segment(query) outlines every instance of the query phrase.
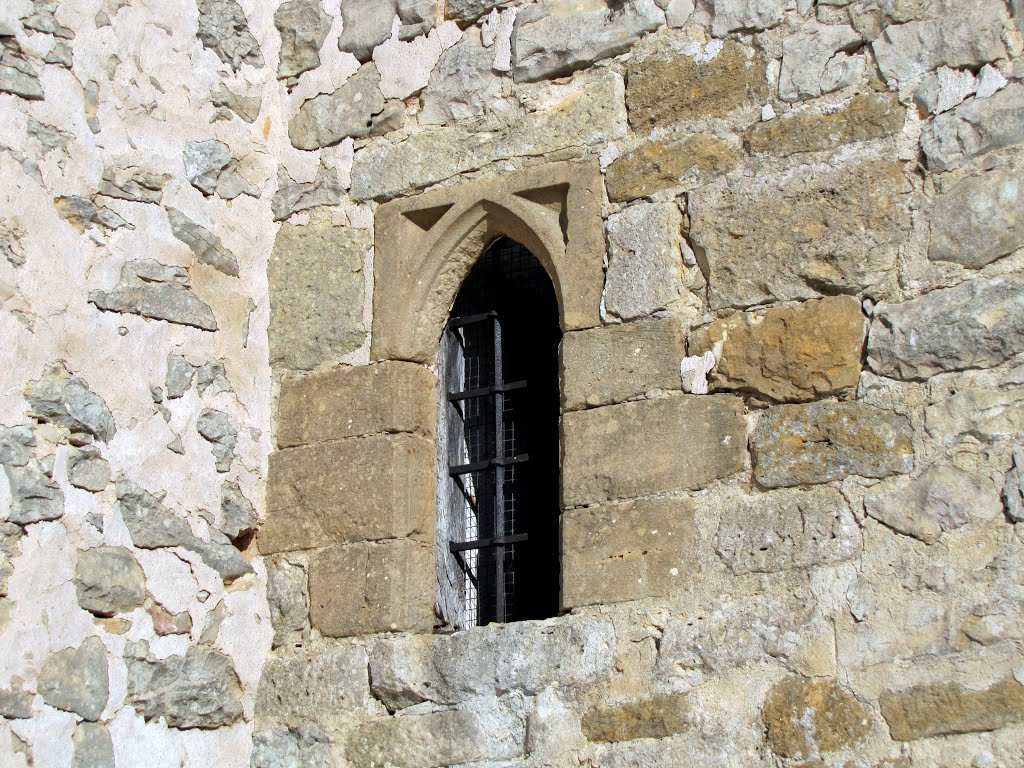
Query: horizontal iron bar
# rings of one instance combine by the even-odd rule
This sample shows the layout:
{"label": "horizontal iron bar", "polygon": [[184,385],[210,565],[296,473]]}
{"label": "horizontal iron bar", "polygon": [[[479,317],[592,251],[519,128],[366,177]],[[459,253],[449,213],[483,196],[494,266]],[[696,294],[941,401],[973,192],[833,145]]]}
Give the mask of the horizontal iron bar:
{"label": "horizontal iron bar", "polygon": [[448,395],[448,401],[453,402],[469,399],[483,397],[498,392],[506,392],[523,389],[527,388],[527,383],[524,379],[520,381],[512,382],[503,384],[455,392]]}
{"label": "horizontal iron bar", "polygon": [[462,552],[467,550],[480,549],[496,546],[513,544],[528,541],[528,534],[519,534],[480,539],[464,542],[450,542],[449,547],[452,553]]}
{"label": "horizontal iron bar", "polygon": [[478,471],[492,467],[500,466],[504,467],[509,465],[527,462],[529,458],[528,454],[520,454],[513,457],[494,458],[468,464],[454,466],[449,468],[449,475],[453,477]]}
{"label": "horizontal iron bar", "polygon": [[451,318],[448,322],[447,326],[448,330],[478,323],[498,317],[497,312],[492,310],[488,312]]}

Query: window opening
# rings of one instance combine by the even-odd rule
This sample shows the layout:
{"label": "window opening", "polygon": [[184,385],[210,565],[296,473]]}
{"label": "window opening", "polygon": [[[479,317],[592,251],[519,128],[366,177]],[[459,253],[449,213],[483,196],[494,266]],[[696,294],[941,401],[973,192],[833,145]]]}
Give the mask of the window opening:
{"label": "window opening", "polygon": [[438,533],[439,547],[439,590],[437,611],[441,628],[457,629],[490,623],[549,617],[558,612],[558,425],[559,407],[557,351],[560,338],[557,302],[551,282],[539,261],[523,246],[505,237],[495,242],[473,268],[457,296],[441,342],[438,366],[444,378],[439,447],[448,460],[442,467]]}

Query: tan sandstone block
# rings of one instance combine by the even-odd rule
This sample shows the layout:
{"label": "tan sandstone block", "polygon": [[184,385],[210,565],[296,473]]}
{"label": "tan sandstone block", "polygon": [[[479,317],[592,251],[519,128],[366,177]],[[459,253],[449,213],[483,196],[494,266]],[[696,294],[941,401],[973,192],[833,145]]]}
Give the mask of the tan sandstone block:
{"label": "tan sandstone block", "polygon": [[621,742],[644,738],[664,738],[687,730],[690,725],[688,719],[690,708],[686,693],[673,693],[653,696],[647,700],[595,706],[584,714],[582,724],[584,734],[591,742]]}
{"label": "tan sandstone block", "polygon": [[379,435],[337,441],[279,451],[270,456],[267,519],[259,534],[259,551],[264,554],[326,546],[342,542],[375,540],[409,536],[421,542],[431,543],[434,535],[435,447],[433,441],[409,435]]}
{"label": "tan sandstone block", "polygon": [[436,377],[424,366],[402,362],[384,362],[378,364],[338,370],[282,382],[277,414],[278,428],[277,442],[281,448],[378,433],[414,433],[432,437],[436,427]]}
{"label": "tan sandstone block", "polygon": [[566,609],[580,606],[666,596],[691,584],[701,565],[693,547],[694,535],[693,526],[694,508],[691,500],[666,498],[634,501],[566,511],[562,517],[562,607]]}
{"label": "tan sandstone block", "polygon": [[697,179],[703,180],[726,173],[739,165],[739,155],[729,144],[709,134],[695,134],[679,142],[651,141],[612,162],[607,171],[606,180],[609,198],[614,202],[632,200]]}
{"label": "tan sandstone block", "polygon": [[570,507],[679,490],[694,490],[739,471],[744,466],[746,431],[742,400],[730,395],[700,396],[678,395],[664,398],[567,413],[563,417],[563,507]]}
{"label": "tan sandstone block", "polygon": [[715,389],[753,392],[778,401],[807,401],[853,388],[859,380],[866,322],[857,299],[849,296],[837,296],[791,306],[770,308],[759,312],[736,313],[691,333],[689,340],[689,355],[699,355],[721,344],[720,360],[709,379]]}
{"label": "tan sandstone block", "polygon": [[671,318],[646,322],[629,323],[564,334],[561,346],[562,390],[563,408],[569,410],[620,402],[653,390],[681,390],[679,364],[684,354],[681,329],[677,320]]}
{"label": "tan sandstone block", "polygon": [[764,720],[768,730],[768,744],[777,755],[792,758],[810,758],[815,751],[828,752],[849,748],[863,739],[871,731],[870,713],[853,695],[844,689],[834,680],[811,680],[800,677],[791,677],[775,685],[768,694],[763,712]]}
{"label": "tan sandstone block", "polygon": [[892,738],[904,741],[940,735],[989,731],[1009,725],[1024,722],[1024,686],[1012,678],[1007,678],[983,690],[969,690],[955,683],[948,682],[916,686],[901,692],[889,691],[882,694],[879,701],[883,716],[889,725]]}
{"label": "tan sandstone block", "polygon": [[408,540],[392,540],[377,543],[367,542],[332,547],[318,552],[311,558],[309,576],[310,613],[313,626],[327,637],[341,637],[388,631],[431,631],[433,625],[434,575],[434,554],[431,546]]}

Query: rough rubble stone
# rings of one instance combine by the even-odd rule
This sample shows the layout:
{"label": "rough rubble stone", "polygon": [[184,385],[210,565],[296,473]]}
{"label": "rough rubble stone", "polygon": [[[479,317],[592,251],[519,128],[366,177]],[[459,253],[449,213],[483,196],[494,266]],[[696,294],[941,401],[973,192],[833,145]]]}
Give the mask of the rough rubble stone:
{"label": "rough rubble stone", "polygon": [[239,272],[238,260],[233,253],[222,245],[220,238],[214,235],[211,231],[189,219],[183,212],[171,207],[165,207],[173,236],[186,244],[195,255],[199,263],[209,265],[229,276],[238,276]]}
{"label": "rough rubble stone", "polygon": [[967,436],[986,441],[1001,437],[1012,437],[1024,433],[1024,392],[1020,389],[996,390],[976,388],[967,388],[925,408],[925,426],[929,435],[945,443]]}
{"label": "rough rubble stone", "polygon": [[[24,530],[13,522],[5,521],[0,521],[0,596],[6,596],[8,592],[8,580],[13,572],[12,560],[18,550],[18,543],[24,534]],[[3,709],[0,705],[0,716],[8,716]],[[4,696],[0,691],[0,700]]]}
{"label": "rough rubble stone", "polygon": [[742,469],[745,454],[746,430],[741,399],[727,395],[700,396],[679,395],[666,398],[565,413],[562,422],[564,459],[562,485],[563,507],[570,507],[650,494],[703,488],[716,479],[726,477]]}
{"label": "rough rubble stone", "polygon": [[170,352],[167,359],[166,394],[168,399],[176,399],[181,397],[190,389],[195,372],[195,368],[181,354]]}
{"label": "rough rubble stone", "polygon": [[21,687],[21,681],[16,677],[11,680],[9,690],[0,689],[0,717],[11,719],[27,719],[32,717],[32,706],[35,694]]}
{"label": "rough rubble stone", "polygon": [[273,647],[291,644],[299,644],[307,632],[309,609],[306,593],[306,572],[302,567],[291,563],[283,557],[267,558],[267,598],[270,609],[271,622],[274,629]]}
{"label": "rough rubble stone", "polygon": [[204,364],[196,369],[196,378],[197,392],[202,397],[206,391],[212,387],[214,393],[231,390],[230,384],[226,379],[224,365],[220,362],[212,361]]}
{"label": "rough rubble stone", "polygon": [[349,137],[362,138],[379,133],[380,121],[389,115],[385,110],[385,100],[380,90],[380,75],[375,64],[369,63],[364,65],[337,90],[329,94],[321,94],[304,102],[296,116],[289,122],[289,137],[293,146],[299,149],[310,150],[334,145]]}
{"label": "rough rubble stone", "polygon": [[904,486],[892,480],[874,485],[865,496],[864,505],[867,514],[895,530],[930,544],[937,542],[944,531],[955,529],[975,519],[992,520],[1000,514],[1002,507],[996,490],[976,476],[950,465],[938,465],[928,469],[924,474]]}
{"label": "rough rubble stone", "polygon": [[877,282],[895,265],[898,248],[908,236],[910,225],[907,197],[911,187],[899,163],[868,161],[841,169],[809,169],[795,172],[783,182],[771,177],[726,184],[719,183],[690,193],[688,205],[691,220],[690,241],[704,250],[709,267],[709,295],[712,308],[743,307],[783,300],[818,298],[821,294],[852,293]]}
{"label": "rough rubble stone", "polygon": [[83,108],[85,115],[87,126],[93,134],[98,134],[101,129],[101,125],[97,116],[99,107],[99,83],[95,80],[89,80],[86,84],[83,90]]}
{"label": "rough rubble stone", "polygon": [[73,752],[71,768],[115,768],[114,752],[112,739],[107,727],[96,723],[83,722],[77,725],[72,736]]}
{"label": "rough rubble stone", "polygon": [[212,139],[201,142],[187,142],[183,154],[183,160],[186,176],[191,184],[207,196],[214,194],[220,174],[229,164],[232,160],[229,147],[222,142]]}
{"label": "rough rubble stone", "polygon": [[30,65],[16,40],[12,31],[5,27],[0,32],[0,92],[7,92],[28,100],[41,100],[45,97],[36,69]]}
{"label": "rough rubble stone", "polygon": [[646,738],[659,739],[675,735],[688,729],[690,709],[687,693],[657,694],[647,699],[616,704],[599,704],[590,708],[583,714],[582,727],[584,735],[590,742],[620,742]]}
{"label": "rough rubble stone", "polygon": [[605,309],[611,316],[625,320],[635,320],[667,307],[684,293],[682,251],[682,215],[674,203],[645,204],[638,203],[608,217],[606,225],[608,242],[609,261],[605,285]]}
{"label": "rough rubble stone", "polygon": [[27,134],[40,142],[44,155],[56,150],[66,152],[68,145],[75,140],[74,134],[60,129],[54,126],[39,122],[31,117],[27,117]]}
{"label": "rough rubble stone", "polygon": [[294,182],[285,174],[284,179],[279,178],[279,186],[271,201],[272,213],[275,221],[283,221],[293,214],[314,207],[336,205],[346,192],[339,182],[336,174],[321,166],[313,182]]}
{"label": "rough rubble stone", "polygon": [[494,108],[501,99],[505,90],[502,79],[491,69],[495,51],[482,45],[480,33],[476,27],[470,27],[459,42],[442,53],[421,98],[422,107],[417,119],[420,125],[441,125],[475,118]]}
{"label": "rough rubble stone", "polygon": [[240,5],[234,0],[197,0],[199,19],[197,35],[203,46],[214,51],[222,62],[229,65],[236,73],[244,63],[260,69],[264,64],[264,60],[258,44],[249,30],[247,19]]}
{"label": "rough rubble stone", "polygon": [[54,206],[61,218],[66,220],[80,232],[84,232],[90,225],[94,224],[108,230],[115,230],[123,228],[134,229],[134,226],[110,209],[97,205],[92,201],[86,198],[75,196],[63,196],[54,199]]}
{"label": "rough rubble stone", "polygon": [[237,421],[230,415],[220,410],[209,408],[204,408],[197,419],[196,425],[197,430],[202,437],[212,444],[212,450],[215,460],[216,472],[228,472],[234,459],[234,451],[237,441],[239,427]]}
{"label": "rough rubble stone", "polygon": [[306,71],[314,69],[320,65],[319,51],[331,27],[331,17],[324,13],[319,0],[289,0],[278,7],[274,14],[274,23],[281,37],[281,48],[277,76],[281,78],[296,77]]}
{"label": "rough rubble stone", "polygon": [[844,52],[853,50],[860,46],[862,38],[852,27],[845,25],[827,25],[812,21],[799,26],[798,31],[782,40],[783,55],[779,79],[779,97],[786,101],[795,101],[806,98],[812,98],[854,84],[860,80],[864,71],[864,60],[862,56],[852,56]]}
{"label": "rough rubble stone", "polygon": [[684,354],[681,326],[677,320],[670,318],[647,322],[622,324],[564,334],[561,345],[562,395],[563,409],[567,411],[622,402],[654,390],[680,390],[679,363]]}
{"label": "rough rubble stone", "polygon": [[132,658],[126,658],[128,673],[126,702],[148,721],[163,717],[168,727],[182,729],[210,729],[230,725],[240,720],[243,714],[241,687],[230,658],[215,650],[204,646],[195,646],[188,649],[184,656],[171,656],[161,661]]}
{"label": "rough rubble stone", "polygon": [[293,729],[282,726],[278,726],[254,733],[250,768],[293,768],[298,765],[304,768],[336,768],[337,764],[331,746],[331,741],[322,726],[316,723],[306,722]]}
{"label": "rough rubble stone", "polygon": [[74,583],[80,607],[96,615],[109,617],[119,613],[126,613],[142,605],[146,595],[144,573],[129,550],[121,547],[101,546],[79,552],[75,570]]}
{"label": "rough rubble stone", "polygon": [[798,305],[774,307],[754,312],[736,313],[691,332],[688,341],[688,353],[694,356],[713,349],[719,361],[709,379],[714,390],[751,392],[781,402],[803,402],[853,389],[859,382],[866,321],[857,298],[842,296],[809,301]]}
{"label": "rough rubble stone", "polygon": [[1012,167],[997,169],[966,178],[951,189],[938,196],[934,202],[931,221],[931,237],[928,254],[930,259],[956,262],[971,268],[979,268],[1024,246],[1024,190],[1021,185],[1019,169]]}
{"label": "rough rubble stone", "polygon": [[803,112],[755,124],[744,133],[745,144],[752,153],[785,156],[806,152],[831,150],[839,146],[856,142],[869,141],[897,134],[902,130],[907,112],[894,93],[856,95],[842,110],[826,114]]}
{"label": "rough rubble stone", "polygon": [[95,447],[85,446],[79,449],[73,448],[69,449],[67,464],[68,481],[75,487],[93,492],[101,492],[110,483],[111,471],[109,463],[103,458]]}
{"label": "rough rubble stone", "polygon": [[664,12],[651,0],[625,0],[612,8],[601,2],[581,3],[577,0],[543,0],[536,4],[524,8],[517,14],[512,35],[512,71],[515,82],[529,82],[568,75],[577,70],[591,66],[594,62],[626,52],[644,33],[654,31],[665,23]]}
{"label": "rough rubble stone", "polygon": [[256,717],[269,717],[294,728],[300,727],[311,715],[315,718],[325,715],[335,716],[365,710],[369,698],[368,660],[366,650],[359,646],[347,645],[325,645],[314,651],[301,649],[268,659],[260,678],[255,707]]}
{"label": "rough rubble stone", "polygon": [[940,735],[990,731],[1024,721],[1024,686],[1011,677],[983,689],[973,691],[953,682],[943,682],[916,686],[902,691],[887,691],[882,693],[879,700],[882,714],[888,724],[893,739],[905,741]]}
{"label": "rough rubble stone", "polygon": [[349,0],[341,4],[341,11],[343,26],[337,45],[341,51],[351,53],[362,63],[370,60],[374,48],[390,37],[393,19],[396,12],[396,0]]}
{"label": "rough rubble stone", "polygon": [[338,361],[342,356],[359,348],[365,339],[366,329],[363,324],[364,279],[362,272],[364,255],[371,249],[372,241],[368,231],[346,227],[336,227],[326,223],[306,226],[283,225],[278,232],[268,266],[268,274],[271,317],[269,335],[271,366],[296,370],[309,370],[317,366]]}
{"label": "rough rubble stone", "polygon": [[102,398],[90,390],[83,378],[72,376],[62,362],[56,361],[46,366],[40,379],[31,382],[26,386],[24,394],[30,405],[34,416],[41,421],[56,424],[73,432],[84,432],[108,443],[116,432],[116,427],[109,409]]}
{"label": "rough rubble stone", "polygon": [[75,35],[74,31],[57,21],[55,14],[59,7],[59,0],[33,0],[33,12],[28,16],[20,20],[25,28],[51,35],[68,40],[74,39]]}
{"label": "rough rubble stone", "polygon": [[211,95],[212,104],[216,107],[221,107],[229,109],[241,118],[245,123],[253,123],[259,115],[262,104],[262,95],[247,96],[234,93],[226,85],[222,84]]}
{"label": "rough rubble stone", "polygon": [[5,465],[4,470],[9,484],[12,501],[7,518],[10,522],[22,526],[38,522],[56,520],[64,515],[64,497],[59,485],[34,466],[19,466]]}
{"label": "rough rubble stone", "polygon": [[914,454],[910,424],[905,417],[859,402],[839,402],[826,400],[804,405],[782,405],[769,407],[750,440],[755,478],[761,486],[772,488],[831,482],[852,475],[877,478],[908,473],[913,469]]}
{"label": "rough rubble stone", "polygon": [[724,509],[717,533],[715,548],[721,558],[734,573],[770,573],[790,569],[839,564],[857,557],[861,549],[861,538],[858,524],[842,494],[832,487],[818,487],[805,490],[782,490],[742,497],[729,503]]}
{"label": "rough rubble stone", "polygon": [[77,649],[69,648],[50,655],[43,664],[37,683],[37,689],[46,703],[55,708],[74,713],[89,721],[97,721],[105,708],[109,692],[107,656],[105,646],[98,637],[93,636],[85,639]]}
{"label": "rough rubble stone", "polygon": [[780,0],[703,0],[701,18],[709,20],[712,36],[723,37],[731,32],[742,30],[763,30],[774,26],[781,22],[784,3]]}
{"label": "rough rubble stone", "polygon": [[459,22],[463,25],[474,22],[494,9],[499,9],[511,4],[513,0],[448,0],[445,4],[445,18]]}
{"label": "rough rubble stone", "polygon": [[952,288],[936,290],[915,299],[895,304],[881,303],[876,309],[868,340],[868,363],[875,372],[888,377],[906,380],[922,380],[941,372],[997,366],[1024,350],[1024,276],[1010,275],[991,278],[974,278]]}
{"label": "rough rubble stone", "polygon": [[136,202],[159,204],[162,198],[162,192],[165,185],[172,177],[167,174],[154,174],[135,168],[119,168],[114,167],[105,169],[98,187],[98,194],[113,198]]}
{"label": "rough rubble stone", "polygon": [[628,201],[687,183],[703,182],[731,171],[739,165],[739,154],[728,143],[709,134],[695,134],[678,141],[657,140],[646,143],[613,161],[608,168],[606,178],[609,199],[614,202]]}
{"label": "rough rubble stone", "polygon": [[929,170],[940,172],[958,168],[970,159],[1000,148],[1024,142],[1024,84],[1013,83],[988,98],[973,98],[950,112],[936,116],[930,126],[926,126],[921,136],[921,146],[926,156]]}
{"label": "rough rubble stone", "polygon": [[233,541],[246,536],[254,532],[257,524],[256,512],[251,502],[244,496],[238,482],[226,482],[221,491],[221,516],[222,520],[221,529],[226,536]]}
{"label": "rough rubble stone", "polygon": [[868,735],[871,729],[871,715],[869,710],[835,680],[812,680],[800,677],[790,677],[779,682],[769,691],[763,712],[769,746],[775,754],[790,758],[807,758],[854,747]]}
{"label": "rough rubble stone", "polygon": [[724,116],[735,109],[761,105],[767,101],[769,94],[765,57],[759,53],[748,58],[745,47],[728,40],[721,51],[711,60],[683,55],[665,59],[656,54],[631,59],[628,65],[626,100],[631,128],[639,132],[680,122]]}
{"label": "rough rubble stone", "polygon": [[970,70],[957,70],[941,66],[936,72],[928,75],[914,93],[914,100],[917,105],[929,114],[937,114],[946,112],[962,103],[967,98],[977,92],[978,80]]}
{"label": "rough rubble stone", "polygon": [[1005,506],[1006,515],[1013,523],[1024,522],[1024,446],[1013,446],[1013,465],[1006,475],[1002,495],[1002,499]]}
{"label": "rough rubble stone", "polygon": [[153,623],[154,632],[159,636],[182,634],[191,634],[192,622],[190,614],[186,611],[176,614],[171,613],[158,604],[153,603],[150,607],[148,612]]}
{"label": "rough rubble stone", "polygon": [[175,266],[168,266],[151,259],[137,259],[126,262],[122,267],[119,280],[115,287],[109,291],[93,290],[89,292],[89,301],[101,310],[140,315],[147,318],[196,327],[208,331],[216,331],[218,327],[216,319],[210,306],[194,295],[191,290],[191,280],[187,269]]}
{"label": "rough rubble stone", "polygon": [[0,427],[0,464],[23,467],[29,464],[34,455],[34,449],[38,443],[31,426],[18,426],[16,427]]}

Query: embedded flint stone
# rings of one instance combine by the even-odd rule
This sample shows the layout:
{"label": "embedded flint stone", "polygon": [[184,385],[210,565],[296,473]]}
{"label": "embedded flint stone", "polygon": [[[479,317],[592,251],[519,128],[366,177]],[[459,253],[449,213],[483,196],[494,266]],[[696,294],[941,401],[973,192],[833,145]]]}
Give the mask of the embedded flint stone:
{"label": "embedded flint stone", "polygon": [[42,666],[37,685],[37,690],[49,706],[79,715],[87,721],[97,721],[105,708],[109,692],[107,652],[104,643],[97,637],[93,636],[85,639],[77,649],[69,648],[50,655]]}
{"label": "embedded flint stone", "polygon": [[84,446],[80,448],[73,448],[69,449],[67,464],[68,481],[75,487],[92,492],[99,492],[105,489],[110,482],[111,472],[109,464],[94,446]]}
{"label": "embedded flint stone", "polygon": [[159,204],[162,198],[162,190],[172,176],[165,174],[154,174],[135,168],[112,168],[104,169],[98,188],[98,194],[114,198],[135,202]]}
{"label": "embedded flint stone", "polygon": [[115,762],[112,738],[106,726],[96,723],[82,722],[77,725],[72,736],[73,752],[71,768],[115,768]]}
{"label": "embedded flint stone", "polygon": [[335,172],[321,166],[312,182],[295,182],[283,171],[279,173],[278,188],[271,200],[272,215],[275,221],[283,221],[293,214],[316,207],[335,205],[339,203],[345,191],[338,180]]}
{"label": "embedded flint stone", "polygon": [[375,64],[369,63],[364,65],[338,89],[332,93],[318,95],[304,102],[296,115],[289,123],[288,131],[292,145],[299,149],[311,150],[334,145],[349,137],[360,138],[379,134],[393,114],[385,109],[386,103],[380,89],[380,75]]}
{"label": "embedded flint stone", "polygon": [[79,604],[84,609],[98,616],[108,617],[130,611],[142,605],[145,598],[145,574],[129,550],[121,547],[101,546],[79,552],[76,567],[74,581]]}
{"label": "embedded flint stone", "polygon": [[193,221],[180,211],[167,206],[166,210],[172,233],[174,237],[186,244],[195,255],[199,263],[209,265],[228,276],[239,276],[239,267],[237,259],[231,251],[224,247],[219,238],[209,230]]}
{"label": "embedded flint stone", "polygon": [[7,92],[28,100],[40,100],[44,99],[44,93],[36,70],[28,63],[20,46],[16,41],[14,31],[5,25],[0,23],[0,92]]}
{"label": "embedded flint stone", "polygon": [[256,512],[252,504],[243,494],[237,481],[227,483],[222,487],[221,496],[221,530],[232,541],[242,538],[254,532],[257,524]]}
{"label": "embedded flint stone", "polygon": [[297,77],[306,71],[314,69],[320,65],[319,51],[331,27],[331,17],[324,13],[319,0],[289,0],[278,7],[274,14],[274,24],[281,37],[281,49],[277,74],[278,78]]}
{"label": "embedded flint stone", "polygon": [[222,142],[212,139],[201,142],[187,142],[183,154],[183,160],[186,176],[191,184],[206,196],[212,195],[216,189],[218,178],[223,170],[230,164],[232,158],[228,146]]}
{"label": "embedded flint stone", "polygon": [[210,408],[203,408],[196,422],[197,430],[202,437],[211,443],[215,464],[216,471],[221,473],[229,471],[234,459],[234,452],[237,441],[238,431],[237,421],[225,412]]}
{"label": "embedded flint stone", "polygon": [[121,270],[120,278],[115,287],[108,291],[94,290],[89,292],[89,302],[105,311],[136,314],[147,318],[196,327],[208,331],[216,331],[218,326],[211,307],[194,295],[191,290],[191,279],[186,268],[165,265],[150,259],[137,259],[125,263]]}
{"label": "embedded flint stone", "polygon": [[41,379],[30,382],[26,387],[25,396],[32,408],[34,416],[41,421],[55,424],[74,432],[82,432],[92,435],[105,442],[109,442],[117,432],[114,420],[104,400],[89,389],[87,384],[82,378],[72,375],[61,361],[56,361],[45,366]]}
{"label": "embedded flint stone", "polygon": [[213,50],[221,61],[230,66],[236,73],[244,63],[260,69],[264,64],[264,60],[258,44],[250,31],[246,17],[240,5],[234,0],[197,0],[199,15],[197,36],[205,48]]}
{"label": "embedded flint stone", "polygon": [[97,205],[92,201],[86,198],[75,196],[63,196],[54,199],[54,206],[61,218],[65,219],[80,232],[84,232],[91,223],[108,230],[116,230],[122,228],[135,229],[132,225],[111,209]]}

